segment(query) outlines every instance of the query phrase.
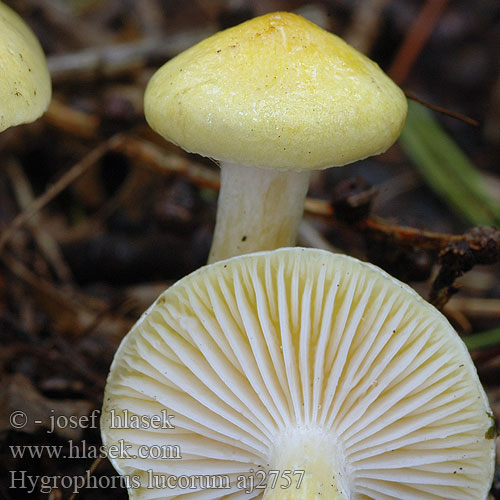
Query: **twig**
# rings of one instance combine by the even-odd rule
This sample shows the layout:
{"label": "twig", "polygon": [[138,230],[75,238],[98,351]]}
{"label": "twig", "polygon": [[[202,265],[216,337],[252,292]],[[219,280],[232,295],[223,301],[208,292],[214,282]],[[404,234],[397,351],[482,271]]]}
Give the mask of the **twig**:
{"label": "twig", "polygon": [[359,229],[366,231],[371,231],[380,233],[389,238],[396,244],[421,248],[419,249],[438,251],[442,249],[447,245],[453,242],[458,242],[463,240],[465,236],[434,232],[411,227],[398,225],[382,219],[378,217],[372,216],[359,223]]}
{"label": "twig", "polygon": [[494,264],[500,260],[500,231],[487,227],[476,227],[461,235],[455,235],[443,233],[438,233],[392,224],[375,217],[370,217],[358,223],[358,227],[363,230],[377,233],[394,244],[409,248],[435,252],[439,254],[440,270],[433,282],[429,297],[429,301],[439,309],[443,308],[450,298],[457,290],[454,285],[456,279],[478,264]]}
{"label": "twig", "polygon": [[408,91],[404,91],[405,95],[409,98],[425,106],[432,110],[464,122],[474,126],[479,126],[479,122],[461,113],[453,111],[443,107],[436,105],[430,103],[420,98],[414,94]]}
{"label": "twig", "polygon": [[130,137],[126,141],[122,142],[117,149],[126,154],[138,160],[141,164],[148,165],[158,172],[164,173],[173,173],[181,175],[200,187],[206,187],[217,190],[220,186],[219,172],[213,170],[201,164],[189,160],[177,154],[166,153],[163,149],[150,142],[140,139]]}
{"label": "twig", "polygon": [[372,243],[372,247],[385,256],[387,242],[395,251],[393,259],[400,259],[401,249],[410,249],[410,253],[405,258],[423,258],[421,266],[415,268],[421,272],[416,279],[422,279],[430,268],[427,264],[428,256],[421,251],[438,253],[441,268],[433,283],[428,300],[440,310],[457,290],[454,285],[456,279],[478,264],[494,264],[500,260],[500,232],[490,227],[476,227],[461,235],[438,233],[397,225],[376,217],[368,215],[374,191],[370,186],[364,186],[361,182],[348,180],[342,190],[337,189],[333,198],[334,208],[326,206],[324,202],[308,203],[309,210],[314,209],[322,216],[332,217],[356,230],[366,233],[367,241]]}
{"label": "twig", "polygon": [[399,49],[388,72],[389,75],[396,83],[401,84],[406,80],[424,46],[438,22],[442,13],[448,4],[448,0],[427,0],[423,8],[421,9],[417,18],[407,33],[404,40]]}
{"label": "twig", "polygon": [[50,311],[57,321],[61,322],[65,321],[67,313],[71,314],[72,327],[74,332],[78,329],[86,328],[93,323],[96,316],[106,309],[107,305],[103,302],[97,299],[90,298],[72,289],[58,287],[51,282],[34,273],[22,262],[7,251],[5,251],[2,259],[7,269],[20,280],[29,286],[46,303],[50,302],[57,309],[57,313]]}
{"label": "twig", "polygon": [[96,138],[100,120],[97,116],[75,109],[67,105],[54,96],[44,117],[45,120],[52,125],[61,129],[65,132],[70,133],[85,138]]}
{"label": "twig", "polygon": [[479,298],[461,297],[454,297],[447,303],[445,310],[459,311],[468,317],[477,318],[481,318],[500,319],[500,299]]}
{"label": "twig", "polygon": [[[58,277],[64,282],[69,282],[71,279],[71,272],[64,259],[57,243],[50,233],[44,230],[43,225],[40,224],[40,218],[35,213],[29,223],[35,241],[42,253],[51,265]],[[18,203],[21,209],[26,209],[32,203],[34,196],[30,184],[21,167],[14,159],[6,163],[7,172],[11,179]]]}
{"label": "twig", "polygon": [[82,369],[78,363],[74,363],[72,359],[58,350],[52,347],[48,349],[46,346],[38,346],[34,343],[21,343],[17,342],[9,346],[6,353],[2,351],[2,356],[6,359],[20,359],[25,355],[36,357],[39,362],[49,366],[62,365],[61,369],[66,370],[67,373],[73,373],[80,376],[85,380],[85,385],[79,390],[88,398],[97,403],[102,402],[102,390],[105,384],[105,378],[94,373],[94,370]]}
{"label": "twig", "polygon": [[[406,80],[418,57],[431,34],[438,22],[448,3],[448,0],[428,0],[421,10],[417,18],[407,33],[388,71],[389,76],[397,83],[401,84]],[[425,101],[409,91],[404,91],[407,97],[435,111],[450,117],[457,119],[474,126],[480,125],[477,121],[465,115]]]}
{"label": "twig", "polygon": [[439,257],[441,268],[433,283],[430,293],[429,300],[433,304],[439,309],[443,307],[453,294],[458,291],[454,284],[456,279],[471,269],[477,264],[492,265],[500,260],[500,232],[493,228],[483,227],[476,227],[462,235],[460,239],[452,241],[441,250]]}
{"label": "twig", "polygon": [[111,149],[116,148],[124,139],[123,135],[118,134],[99,145],[61,177],[54,185],[49,188],[40,196],[33,201],[24,211],[17,215],[2,235],[0,239],[0,255],[5,246],[15,231],[21,227],[34,215],[38,212],[78,178],[82,175],[93,165],[107,152]]}
{"label": "twig", "polygon": [[155,182],[155,176],[149,170],[143,169],[132,169],[114,196],[105,202],[93,216],[87,220],[91,227],[98,227],[121,207],[130,207],[139,203],[139,201],[133,202],[133,200],[141,200],[140,196],[147,197],[147,190],[151,188],[152,183]]}
{"label": "twig", "polygon": [[306,212],[317,217],[323,218],[330,219],[334,216],[334,211],[329,201],[321,199],[308,197],[305,201],[305,205],[304,208]]}
{"label": "twig", "polygon": [[81,51],[62,55],[51,56],[47,60],[53,83],[70,80],[95,79],[102,77],[108,78],[135,70],[139,67],[145,66],[151,59],[168,59],[214,33],[215,27],[207,27],[209,28],[184,31],[178,34],[160,38],[147,38],[133,42],[88,48]]}

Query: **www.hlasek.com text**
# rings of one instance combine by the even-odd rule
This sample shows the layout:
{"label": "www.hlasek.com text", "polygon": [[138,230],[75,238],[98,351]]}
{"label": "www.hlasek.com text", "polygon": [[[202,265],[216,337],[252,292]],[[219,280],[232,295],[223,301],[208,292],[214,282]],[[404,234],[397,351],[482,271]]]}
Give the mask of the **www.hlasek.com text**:
{"label": "www.hlasek.com text", "polygon": [[145,459],[178,460],[182,459],[181,449],[179,445],[168,444],[154,445],[141,445],[135,446],[122,440],[118,440],[115,444],[109,446],[88,444],[86,440],[77,443],[70,439],[66,445],[9,445],[12,457],[17,459],[30,458],[32,459],[45,457],[55,459],[95,459],[99,458],[120,459]]}

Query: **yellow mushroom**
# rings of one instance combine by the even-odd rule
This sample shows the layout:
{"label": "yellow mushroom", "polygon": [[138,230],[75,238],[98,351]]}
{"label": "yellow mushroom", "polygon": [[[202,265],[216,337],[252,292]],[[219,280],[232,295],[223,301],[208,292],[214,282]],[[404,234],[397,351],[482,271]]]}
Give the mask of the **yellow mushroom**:
{"label": "yellow mushroom", "polygon": [[219,160],[222,168],[221,188],[213,246],[209,258],[211,262],[242,253],[293,245],[302,213],[311,170],[343,165],[385,151],[398,137],[406,118],[407,106],[404,94],[376,64],[340,39],[300,16],[283,11],[262,16],[216,34],[170,60],[152,76],[145,93],[145,116],[151,127],[166,139],[189,151]]}
{"label": "yellow mushroom", "polygon": [[494,441],[489,434],[491,409],[465,345],[441,313],[406,286],[374,266],[348,257],[319,250],[292,248],[241,256],[206,266],[189,275],[164,292],[127,335],[116,353],[107,382],[101,424],[103,441],[108,449],[125,451],[109,457],[115,468],[127,478],[131,499],[169,499],[264,498],[268,500],[395,500],[486,500],[494,470]]}
{"label": "yellow mushroom", "polygon": [[38,118],[47,110],[51,97],[51,81],[44,53],[36,37],[19,15],[0,1],[0,132],[12,126],[32,122]]}

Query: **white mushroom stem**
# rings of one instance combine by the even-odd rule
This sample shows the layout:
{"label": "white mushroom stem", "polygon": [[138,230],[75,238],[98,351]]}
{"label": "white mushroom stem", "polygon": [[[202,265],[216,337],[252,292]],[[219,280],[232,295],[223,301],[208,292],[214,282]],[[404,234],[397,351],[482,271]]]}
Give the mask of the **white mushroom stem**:
{"label": "white mushroom stem", "polygon": [[208,261],[211,263],[242,254],[291,246],[295,244],[298,227],[302,217],[305,198],[309,184],[310,172],[279,171],[255,167],[243,166],[235,163],[221,162],[221,187],[219,195],[214,237]]}
{"label": "white mushroom stem", "polygon": [[[268,471],[267,486],[264,496],[264,500],[294,500],[313,499],[346,500],[345,478],[338,461],[338,451],[324,432],[319,429],[293,429],[280,437],[275,444],[275,453],[271,460],[272,468]],[[272,471],[277,471],[277,481],[273,480],[276,473]]]}

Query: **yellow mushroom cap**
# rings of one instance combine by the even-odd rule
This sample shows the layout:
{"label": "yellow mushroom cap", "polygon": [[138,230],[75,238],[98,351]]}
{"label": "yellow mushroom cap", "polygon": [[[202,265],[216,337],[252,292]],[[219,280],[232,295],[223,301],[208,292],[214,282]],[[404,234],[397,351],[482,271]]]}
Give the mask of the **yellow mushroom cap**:
{"label": "yellow mushroom cap", "polygon": [[12,126],[34,121],[45,112],[49,104],[51,96],[51,81],[44,53],[37,39],[31,30],[17,13],[0,1],[0,132]]}
{"label": "yellow mushroom cap", "polygon": [[403,92],[375,63],[336,36],[324,30],[300,16],[283,11],[262,16],[216,34],[175,57],[158,70],[149,83],[145,95],[145,115],[150,126],[165,138],[187,150],[218,159],[248,165],[287,170],[307,170],[343,165],[385,151],[399,136],[406,116],[407,104]]}

